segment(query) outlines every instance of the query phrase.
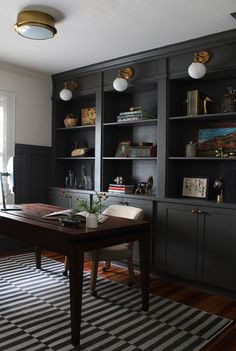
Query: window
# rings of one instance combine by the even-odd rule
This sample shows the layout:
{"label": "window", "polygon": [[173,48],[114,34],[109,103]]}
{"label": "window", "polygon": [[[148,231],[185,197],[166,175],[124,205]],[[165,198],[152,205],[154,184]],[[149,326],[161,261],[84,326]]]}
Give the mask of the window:
{"label": "window", "polygon": [[[14,156],[14,137],[15,115],[15,97],[14,93],[10,92],[2,91],[0,89],[0,172],[7,172],[7,164],[10,157]],[[3,177],[4,186],[5,194],[9,194],[9,191],[6,177]],[[6,197],[6,203],[14,203],[14,198],[12,194]],[[0,196],[0,203],[2,203],[2,196]]]}

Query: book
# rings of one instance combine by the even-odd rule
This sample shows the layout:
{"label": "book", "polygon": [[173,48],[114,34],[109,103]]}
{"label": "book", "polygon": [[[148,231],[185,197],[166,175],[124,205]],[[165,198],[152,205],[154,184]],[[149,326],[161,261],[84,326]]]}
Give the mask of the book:
{"label": "book", "polygon": [[108,193],[111,194],[133,194],[133,191],[127,191],[113,190],[109,190],[108,188]]}
{"label": "book", "polygon": [[134,186],[134,185],[120,184],[109,184],[109,187],[113,187],[128,188],[133,188]]}
{"label": "book", "polygon": [[[46,219],[55,220],[63,219],[68,218],[75,218],[83,220],[85,220],[85,219],[89,213],[86,211],[75,212],[73,209],[67,209],[69,210],[65,210],[53,212],[43,216],[42,218]],[[102,223],[106,221],[109,217],[105,215],[101,214],[97,214],[98,219],[98,223]]]}
{"label": "book", "polygon": [[138,115],[139,115],[153,116],[151,117],[156,116],[156,114],[152,112],[150,112],[139,110],[135,110],[137,111],[130,111],[120,112],[119,115],[120,116]]}

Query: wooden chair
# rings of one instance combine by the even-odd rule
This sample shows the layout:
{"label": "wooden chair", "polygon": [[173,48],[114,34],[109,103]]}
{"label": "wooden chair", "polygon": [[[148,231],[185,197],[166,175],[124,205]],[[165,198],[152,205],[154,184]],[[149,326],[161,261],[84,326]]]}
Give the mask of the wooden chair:
{"label": "wooden chair", "polygon": [[[129,273],[129,285],[135,284],[135,277],[133,265],[133,243],[125,243],[118,245],[112,246],[86,253],[86,257],[92,259],[92,265],[90,283],[90,287],[92,295],[97,296],[96,288],[97,274],[99,261],[104,261],[107,263],[103,269],[104,272],[110,268],[110,261],[122,261],[126,259]],[[140,222],[143,219],[144,215],[143,209],[130,206],[116,205],[111,205],[106,209],[104,210],[103,214],[130,219]],[[63,274],[67,275],[68,269],[68,260],[66,257],[65,262],[65,271]]]}

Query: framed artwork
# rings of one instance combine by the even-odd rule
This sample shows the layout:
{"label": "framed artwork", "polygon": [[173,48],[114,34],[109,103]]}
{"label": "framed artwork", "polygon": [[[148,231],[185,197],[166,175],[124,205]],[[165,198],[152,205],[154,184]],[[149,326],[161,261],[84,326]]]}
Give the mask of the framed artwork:
{"label": "framed artwork", "polygon": [[221,125],[216,125],[211,127],[198,129],[197,133],[198,153],[199,156],[207,157],[216,156],[216,149],[222,148],[225,153],[236,152],[236,126],[225,125],[219,126]]}
{"label": "framed artwork", "polygon": [[182,192],[182,196],[187,197],[191,197],[198,198],[207,199],[208,193],[208,177],[184,177],[183,180]]}
{"label": "framed artwork", "polygon": [[115,157],[128,157],[131,143],[131,141],[120,141],[117,147]]}

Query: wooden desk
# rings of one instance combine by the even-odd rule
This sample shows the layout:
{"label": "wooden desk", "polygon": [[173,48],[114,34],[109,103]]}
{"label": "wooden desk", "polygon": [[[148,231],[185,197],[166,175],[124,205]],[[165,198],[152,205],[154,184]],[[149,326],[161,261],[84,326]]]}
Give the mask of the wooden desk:
{"label": "wooden desk", "polygon": [[142,302],[143,310],[148,310],[149,306],[149,273],[150,251],[150,224],[147,222],[136,223],[132,220],[115,217],[111,217],[104,223],[99,225],[98,229],[86,229],[84,223],[77,228],[64,227],[56,220],[46,220],[41,217],[51,212],[62,209],[54,206],[39,204],[24,204],[19,206],[23,211],[0,212],[0,232],[10,237],[27,242],[39,248],[36,252],[36,267],[41,269],[41,248],[52,250],[65,255],[69,257],[69,262],[71,323],[72,345],[77,346],[80,342],[81,309],[82,299],[84,252],[126,242],[139,240],[142,296]]}

